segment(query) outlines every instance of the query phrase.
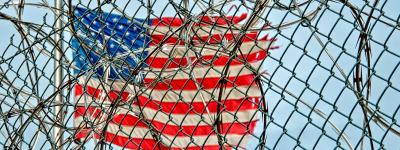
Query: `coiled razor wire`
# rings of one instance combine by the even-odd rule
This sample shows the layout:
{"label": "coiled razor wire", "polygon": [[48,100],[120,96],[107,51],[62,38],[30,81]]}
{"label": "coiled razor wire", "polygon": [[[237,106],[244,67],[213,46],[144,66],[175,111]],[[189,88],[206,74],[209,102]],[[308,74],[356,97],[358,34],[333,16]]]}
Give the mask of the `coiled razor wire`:
{"label": "coiled razor wire", "polygon": [[[246,11],[252,19],[244,28],[233,26],[229,28],[242,29],[242,33],[249,31],[259,31],[277,39],[278,50],[268,51],[269,55],[263,63],[263,68],[267,70],[258,74],[262,88],[263,98],[268,104],[259,110],[263,117],[246,149],[395,149],[399,147],[400,135],[399,113],[400,105],[400,50],[397,45],[400,40],[400,12],[398,8],[400,2],[393,0],[354,1],[342,0],[233,0],[223,1],[213,0],[207,1],[125,0],[86,1],[70,0],[60,1],[61,8],[56,6],[52,1],[42,0],[7,0],[0,3],[0,26],[1,32],[0,57],[0,145],[5,149],[13,148],[24,149],[62,149],[97,148],[115,149],[122,148],[101,141],[91,140],[77,143],[74,138],[78,128],[73,125],[73,112],[76,105],[73,99],[73,88],[79,76],[93,74],[96,66],[77,75],[72,72],[77,68],[73,63],[72,54],[76,51],[69,45],[71,38],[77,34],[72,26],[74,6],[78,5],[89,9],[111,12],[129,18],[141,18],[180,17],[185,18],[189,26],[198,23],[197,16],[206,15],[226,16]],[[190,37],[195,34],[188,30],[180,35],[186,46],[190,44]],[[63,70],[61,85],[57,85],[54,79],[57,69]],[[54,129],[61,129],[63,137],[57,140]],[[103,63],[111,63],[116,60],[104,59]],[[55,100],[57,96],[62,96],[62,103]],[[54,55],[58,51],[61,55],[61,60]],[[60,23],[62,27],[56,27],[56,22]],[[64,120],[58,119],[61,113]],[[54,38],[58,34],[62,38]],[[55,67],[55,62],[61,64]],[[97,124],[92,124],[93,129]]]}

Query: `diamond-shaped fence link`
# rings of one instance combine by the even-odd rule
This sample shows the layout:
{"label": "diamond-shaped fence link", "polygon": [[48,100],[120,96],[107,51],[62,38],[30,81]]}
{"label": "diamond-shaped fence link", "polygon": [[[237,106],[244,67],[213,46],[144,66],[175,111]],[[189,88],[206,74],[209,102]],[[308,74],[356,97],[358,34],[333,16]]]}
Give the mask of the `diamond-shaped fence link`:
{"label": "diamond-shaped fence link", "polygon": [[[240,149],[397,149],[400,145],[400,67],[400,21],[399,1],[393,0],[375,0],[371,1],[357,0],[230,0],[226,1],[214,0],[187,1],[159,0],[59,0],[55,1],[39,0],[5,0],[0,2],[0,144],[3,149],[115,149],[142,147],[144,142],[134,141],[147,138],[155,141],[155,150],[161,144],[168,148],[186,149],[191,147],[204,148],[213,138],[219,146]],[[210,133],[203,136],[206,142],[199,142],[195,134],[187,132],[185,124],[187,120],[196,120],[193,131],[205,124],[210,126]],[[194,82],[190,91],[194,96],[193,100],[185,101],[182,95],[190,83],[181,83],[183,87],[177,87],[172,82],[183,76]],[[240,54],[245,49],[259,49],[266,46],[253,58],[262,58],[255,67],[252,61]],[[227,102],[226,92],[244,96],[234,110]],[[161,18],[174,18],[182,22],[178,26],[148,23]],[[128,123],[133,128],[144,125],[149,128],[144,137],[137,137],[135,129],[125,130]],[[117,16],[121,17],[115,22],[122,22],[137,33],[121,31],[124,27],[110,24]],[[104,134],[112,129],[114,134],[128,137],[118,144],[117,137]],[[252,72],[251,79],[239,79],[244,71]],[[168,108],[167,97],[173,95],[178,99]],[[204,16],[219,16],[221,20],[203,21]],[[165,63],[157,64],[150,60],[162,56]],[[258,89],[253,91],[247,86],[238,84],[248,82]],[[266,44],[256,40],[266,36],[270,43]],[[253,92],[261,96],[258,100],[250,100]],[[184,61],[175,62],[179,56],[190,57]],[[227,16],[239,17],[246,13],[240,22]],[[243,113],[244,108],[253,107],[252,113]],[[169,124],[175,125],[177,133],[167,128]],[[167,122],[161,127],[154,125],[156,121]],[[211,51],[214,56],[210,58],[202,55]],[[124,113],[119,122],[113,117]],[[128,114],[137,116],[136,121],[129,118]],[[248,33],[256,33],[255,38],[248,37]],[[176,38],[176,43],[168,43],[171,38]],[[197,66],[202,66],[203,71],[195,71]],[[146,80],[150,76],[154,77],[153,83]],[[162,36],[158,41],[153,37],[157,34]],[[236,132],[235,138],[229,134],[224,132]],[[116,92],[118,88],[129,93]],[[164,93],[154,92],[163,88]],[[235,66],[231,62],[245,64]],[[265,58],[258,56],[266,52]],[[151,117],[149,107],[155,115]],[[255,123],[244,123],[246,119]],[[224,63],[221,68],[216,62]],[[204,100],[196,102],[195,97]],[[159,97],[160,103],[153,100]],[[247,133],[238,133],[240,129]],[[176,67],[172,72],[170,66]]]}

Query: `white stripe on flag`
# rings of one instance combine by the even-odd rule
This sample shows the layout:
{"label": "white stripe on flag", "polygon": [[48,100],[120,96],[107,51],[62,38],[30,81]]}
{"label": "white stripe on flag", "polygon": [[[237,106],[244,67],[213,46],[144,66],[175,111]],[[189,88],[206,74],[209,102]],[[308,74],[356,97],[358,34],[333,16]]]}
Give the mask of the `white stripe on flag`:
{"label": "white stripe on flag", "polygon": [[[162,141],[168,146],[175,147],[179,147],[183,148],[188,146],[190,147],[200,145],[218,145],[218,139],[217,135],[213,134],[207,135],[198,136],[200,135],[194,136],[178,136],[161,134]],[[110,124],[108,127],[108,132],[114,134],[130,138],[139,138],[152,139],[149,129],[144,128],[140,127],[136,127],[126,126],[114,124]],[[239,141],[241,146],[248,142],[247,141],[250,135],[243,136],[245,135],[229,134],[222,135],[226,139],[228,144],[233,145],[239,145]],[[121,132],[122,131],[128,133],[133,133],[129,135],[128,135]]]}
{"label": "white stripe on flag", "polygon": [[[141,93],[140,95],[146,97],[150,99],[155,100],[166,102],[181,102],[179,101],[189,103],[192,102],[203,102],[201,96],[203,96],[204,100],[214,100],[218,98],[219,88],[215,89],[203,89],[198,91],[186,90],[159,90],[145,89],[132,85],[124,86],[128,83],[124,82],[120,82],[116,81],[109,85],[105,85],[116,91],[120,91],[123,90],[131,95],[131,97],[135,95],[135,90]],[[224,99],[239,99],[249,97],[261,97],[261,92],[259,91],[259,87],[255,85],[249,86],[243,86],[224,88],[221,97]],[[78,83],[84,86],[91,87],[101,90],[100,82],[96,79],[86,80],[84,76],[80,76]],[[93,98],[88,98],[85,100],[90,100]]]}

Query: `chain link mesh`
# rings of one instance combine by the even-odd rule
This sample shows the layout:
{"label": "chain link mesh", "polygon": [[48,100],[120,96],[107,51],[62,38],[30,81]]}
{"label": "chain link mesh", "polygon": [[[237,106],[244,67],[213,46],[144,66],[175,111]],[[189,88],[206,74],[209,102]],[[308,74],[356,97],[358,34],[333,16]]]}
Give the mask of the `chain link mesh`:
{"label": "chain link mesh", "polygon": [[[400,11],[396,10],[400,3],[395,0],[369,1],[357,0],[353,1],[341,0],[290,0],[208,1],[124,0],[86,1],[66,0],[62,2],[62,10],[57,9],[52,1],[42,0],[6,0],[0,4],[0,68],[0,103],[1,107],[0,144],[4,149],[14,148],[25,149],[58,149],[60,140],[55,138],[54,129],[62,129],[63,135],[61,142],[63,149],[96,148],[117,149],[122,148],[100,140],[76,141],[74,137],[79,129],[73,125],[73,113],[76,107],[73,87],[81,75],[95,74],[96,66],[74,75],[73,70],[78,68],[72,62],[80,56],[72,57],[76,50],[70,46],[71,40],[77,33],[72,24],[81,18],[74,18],[75,5],[92,10],[108,12],[130,18],[145,18],[178,17],[185,18],[188,25],[198,22],[197,18],[202,15],[216,15],[220,16],[235,15],[245,12],[249,14],[246,28],[240,28],[242,33],[250,31],[257,31],[264,35],[277,39],[276,43],[279,49],[268,51],[268,56],[263,62],[260,70],[267,70],[256,74],[266,106],[260,105],[257,112],[262,116],[246,149],[394,149],[399,148],[400,134],[399,114],[400,104],[400,52],[398,45],[400,38]],[[191,43],[189,37],[196,34],[182,28],[183,32],[175,33],[187,43]],[[62,85],[55,83],[56,67],[63,70]],[[98,128],[98,124],[89,121],[85,126],[89,128]],[[55,56],[56,51],[61,52],[61,61]],[[56,25],[57,20],[63,22],[59,29]],[[62,102],[55,101],[58,95],[62,96]],[[54,37],[58,34],[63,36],[59,41]],[[63,120],[59,121],[58,114],[63,114]],[[55,67],[55,61],[61,64]],[[110,112],[103,109],[105,114]],[[220,144],[227,144],[222,140]]]}

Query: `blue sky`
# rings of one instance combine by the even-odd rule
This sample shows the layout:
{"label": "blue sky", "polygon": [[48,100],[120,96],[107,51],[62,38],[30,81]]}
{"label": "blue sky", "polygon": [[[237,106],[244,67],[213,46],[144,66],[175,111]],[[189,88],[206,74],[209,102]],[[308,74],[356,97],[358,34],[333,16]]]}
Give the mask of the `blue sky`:
{"label": "blue sky", "polygon": [[[337,141],[341,142],[341,148],[348,149],[344,142],[338,139],[338,136],[327,122],[299,101],[304,101],[327,115],[334,124],[341,130],[346,133],[353,148],[357,146],[362,133],[359,128],[362,124],[362,114],[361,109],[358,105],[354,93],[346,85],[344,81],[348,79],[351,81],[357,54],[357,41],[359,33],[354,27],[354,20],[348,8],[342,8],[342,4],[330,0],[328,9],[324,8],[310,24],[317,27],[318,31],[312,30],[307,26],[296,24],[283,29],[266,31],[265,33],[277,38],[277,44],[280,48],[271,52],[263,66],[269,73],[268,79],[269,83],[263,84],[266,91],[265,97],[268,102],[269,112],[269,123],[266,129],[267,133],[267,148],[272,149],[332,149],[337,148]],[[370,99],[370,107],[379,108],[379,112],[385,114],[388,121],[395,124],[394,128],[399,129],[399,123],[394,123],[394,120],[400,120],[400,115],[398,111],[400,103],[400,70],[398,65],[400,61],[398,43],[400,41],[399,16],[398,6],[400,6],[400,2],[395,0],[388,0],[379,2],[378,7],[382,12],[375,12],[375,16],[390,24],[397,24],[396,28],[387,25],[381,21],[371,20],[371,30],[372,62],[374,73],[371,78],[373,83]],[[3,59],[13,56],[18,50],[11,47],[7,48],[10,43],[10,37],[15,34],[13,43],[17,44],[21,41],[11,23],[0,20],[0,28],[4,34],[0,38],[0,53]],[[53,63],[46,64],[48,57],[44,55],[39,55],[37,63],[43,71],[39,83],[39,91],[44,98],[52,93],[52,87],[48,86],[51,80],[46,78],[51,76]],[[385,149],[394,149],[399,147],[400,138],[382,129],[372,122],[371,124],[374,141],[383,143]],[[41,10],[35,7],[26,7],[23,17],[25,20],[40,24],[46,23],[51,25],[54,21],[50,11]],[[17,69],[23,62],[23,54],[16,56],[14,60],[9,62],[15,72],[8,72],[8,76],[15,78],[15,85],[23,86],[24,81],[30,81],[26,78],[29,73],[25,67]],[[297,11],[290,13],[274,9],[262,16],[274,25],[299,19],[296,15]],[[171,16],[177,14],[170,5],[166,9],[167,1],[158,0],[153,9],[156,15]],[[143,18],[148,11],[133,1],[128,4],[125,13],[129,16],[137,16]],[[348,77],[344,78],[331,60],[327,53],[323,51],[324,47]],[[366,2],[359,0],[353,0],[353,4],[368,13],[370,8],[362,6]],[[301,7],[302,11],[310,12],[318,6],[319,2],[314,0],[309,7]],[[5,13],[16,17],[14,9],[10,8],[0,8],[1,13]],[[258,141],[255,139],[247,145],[251,149],[258,145]],[[67,57],[72,58],[72,50],[67,47],[66,52]],[[127,1],[117,1],[116,5],[121,8]],[[4,70],[11,68],[6,64],[1,64],[0,67]],[[323,46],[319,44],[313,33],[321,39]],[[257,127],[258,132],[263,131],[260,123]],[[2,104],[3,112],[10,108]],[[32,124],[28,129],[34,130],[36,125]],[[365,141],[364,145],[367,150],[369,142]],[[0,136],[1,144],[5,141],[4,137]],[[102,9],[109,10],[111,5],[106,6]],[[5,94],[6,90],[1,88],[0,92]],[[89,8],[93,8],[97,5],[93,3]],[[45,28],[46,32],[50,32],[51,28]],[[41,142],[45,142],[45,137],[41,137]],[[287,4],[290,0],[280,1]],[[47,19],[42,18],[48,12]],[[193,12],[200,12],[197,7]],[[72,120],[68,120],[68,124],[71,125]],[[33,136],[26,132],[27,137]],[[245,12],[245,9],[240,9],[240,12]],[[366,64],[364,56],[362,63]],[[23,87],[29,90],[29,85]],[[9,96],[6,100],[12,102]],[[6,1],[1,0],[0,5]],[[65,40],[69,37],[67,32]],[[72,102],[72,96],[68,101]],[[93,145],[88,143],[89,148]]]}

